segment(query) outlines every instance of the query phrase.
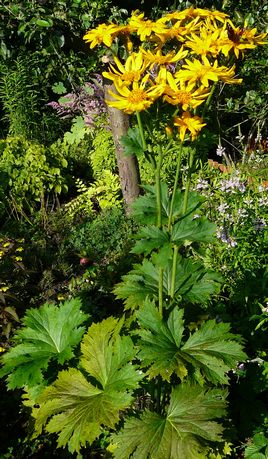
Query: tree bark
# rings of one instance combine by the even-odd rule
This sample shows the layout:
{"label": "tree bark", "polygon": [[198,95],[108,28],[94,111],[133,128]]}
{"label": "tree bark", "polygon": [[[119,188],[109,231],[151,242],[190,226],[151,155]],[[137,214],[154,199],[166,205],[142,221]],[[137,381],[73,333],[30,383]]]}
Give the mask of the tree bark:
{"label": "tree bark", "polygon": [[[129,116],[122,111],[112,107],[108,106],[108,114],[112,133],[114,139],[117,162],[123,198],[126,206],[126,212],[131,213],[131,205],[138,196],[140,192],[140,180],[138,164],[136,156],[132,155],[125,155],[120,140],[123,135],[126,135],[129,127]],[[115,85],[104,82],[104,88],[105,100],[114,100],[108,91],[111,90],[116,93]]]}

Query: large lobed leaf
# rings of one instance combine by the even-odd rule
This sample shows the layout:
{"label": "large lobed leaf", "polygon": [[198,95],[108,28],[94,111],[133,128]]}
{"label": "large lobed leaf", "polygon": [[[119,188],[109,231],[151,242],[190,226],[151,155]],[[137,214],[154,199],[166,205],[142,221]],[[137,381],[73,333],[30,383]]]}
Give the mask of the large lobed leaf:
{"label": "large lobed leaf", "polygon": [[137,235],[138,240],[132,250],[133,253],[148,255],[154,250],[158,249],[169,243],[171,247],[175,244],[179,245],[186,242],[213,242],[216,230],[216,225],[208,221],[207,218],[203,217],[196,219],[192,219],[192,215],[188,215],[173,226],[170,236],[166,229],[160,229],[154,225],[142,227],[139,231]]}
{"label": "large lobed leaf", "polygon": [[174,373],[182,379],[187,374],[187,370],[183,362],[178,353],[181,346],[181,341],[184,329],[183,311],[176,308],[172,311],[167,322],[163,321],[157,309],[154,304],[147,301],[142,309],[137,312],[137,317],[139,321],[141,328],[139,332],[141,339],[139,344],[140,348],[139,356],[144,367],[149,366],[148,373],[149,377],[152,378],[158,375],[162,376],[163,380],[170,381],[170,377]]}
{"label": "large lobed leaf", "polygon": [[123,323],[124,318],[119,321],[110,316],[99,324],[92,324],[88,331],[84,337],[81,346],[82,355],[81,360],[81,366],[100,383],[103,389],[121,391],[128,389],[135,389],[139,381],[142,377],[138,374],[136,367],[130,363],[133,359],[136,353],[132,340],[129,336],[120,336],[119,333]]}
{"label": "large lobed leaf", "polygon": [[57,306],[53,304],[45,304],[38,309],[29,309],[26,314],[22,322],[23,326],[17,333],[15,340],[20,342],[8,351],[2,358],[3,367],[0,371],[0,376],[9,375],[7,379],[9,389],[20,388],[24,386],[32,387],[42,382],[43,378],[43,373],[47,368],[50,360],[56,360],[60,365],[74,357],[73,349],[80,341],[86,328],[79,326],[85,321],[88,316],[80,311],[81,303],[79,299],[72,299]]}
{"label": "large lobed leaf", "polygon": [[[82,372],[76,369],[71,369],[59,373],[58,378],[52,385],[46,388],[38,400],[40,407],[36,414],[36,429],[39,434],[44,425],[48,433],[58,433],[58,446],[68,446],[71,452],[79,451],[81,447],[93,441],[102,431],[103,425],[112,429],[119,420],[120,412],[129,407],[133,399],[132,394],[134,388],[136,388],[143,375],[138,372],[136,366],[131,361],[134,355],[133,343],[130,338],[119,335],[123,321],[110,317],[101,323],[93,324],[89,329],[82,342],[81,349],[82,354],[81,361]],[[91,378],[87,379],[86,374]]]}
{"label": "large lobed leaf", "polygon": [[[137,198],[132,205],[134,215],[140,223],[150,225],[156,225],[157,215],[156,211],[157,207],[156,189],[155,186],[148,185],[144,187],[146,194]],[[170,215],[171,199],[167,183],[161,183],[162,218],[163,224],[166,224]],[[205,199],[198,192],[189,192],[186,216],[191,215],[197,211],[197,209],[201,206]],[[177,190],[175,196],[172,213],[172,220],[175,221],[183,216],[184,198],[184,192]]]}
{"label": "large lobed leaf", "polygon": [[169,242],[169,238],[167,232],[158,228],[159,227],[153,226],[146,226],[141,228],[137,236],[140,240],[136,242],[136,243],[132,250],[132,253],[142,254],[146,255],[150,254],[152,250],[158,249],[164,245]]}
{"label": "large lobed leaf", "polygon": [[203,323],[199,330],[192,334],[182,347],[181,350],[183,357],[195,367],[199,367],[208,380],[216,384],[219,382],[225,384],[229,383],[226,374],[228,371],[236,366],[237,362],[245,360],[247,358],[246,354],[242,351],[241,345],[236,341],[241,337],[230,333],[230,324],[221,322],[217,324],[214,320],[210,320],[204,323]]}
{"label": "large lobed leaf", "polygon": [[[222,279],[220,275],[211,270],[207,270],[201,263],[192,261],[178,256],[177,262],[175,282],[175,298],[181,298],[185,301],[202,304],[207,304],[211,296],[219,292]],[[136,309],[144,302],[147,297],[151,300],[158,298],[159,270],[155,263],[145,259],[142,264],[135,264],[133,270],[123,277],[123,281],[117,285],[114,291],[118,299],[124,299],[126,309]],[[163,276],[163,294],[167,299],[171,293],[172,273],[172,260],[167,258],[164,269]]]}
{"label": "large lobed leaf", "polygon": [[176,308],[171,312],[167,321],[163,320],[154,304],[146,301],[144,307],[137,312],[137,316],[140,326],[139,356],[144,367],[148,367],[147,373],[151,379],[159,374],[164,380],[170,381],[171,374],[175,374],[182,380],[190,372],[197,377],[201,374],[201,377],[216,384],[228,384],[227,372],[236,366],[237,362],[245,360],[247,356],[242,350],[241,345],[234,340],[235,336],[230,333],[230,324],[217,323],[213,320],[206,322],[185,341],[187,342],[182,342],[184,330],[183,311]]}
{"label": "large lobed leaf", "polygon": [[213,242],[215,237],[216,225],[208,220],[205,216],[197,219],[192,219],[192,215],[187,217],[182,219],[173,226],[172,231],[172,235],[171,239],[174,243],[179,244],[185,241],[196,242]]}
{"label": "large lobed leaf", "polygon": [[220,441],[221,437],[222,427],[214,420],[223,416],[225,412],[225,402],[226,392],[224,391],[215,389],[206,391],[198,386],[193,386],[184,384],[176,387],[172,392],[170,402],[165,416],[148,411],[145,412],[140,419],[129,418],[121,431],[113,436],[113,441],[117,446],[114,453],[115,459],[136,459],[205,459],[207,450],[204,446],[204,440],[211,441]]}

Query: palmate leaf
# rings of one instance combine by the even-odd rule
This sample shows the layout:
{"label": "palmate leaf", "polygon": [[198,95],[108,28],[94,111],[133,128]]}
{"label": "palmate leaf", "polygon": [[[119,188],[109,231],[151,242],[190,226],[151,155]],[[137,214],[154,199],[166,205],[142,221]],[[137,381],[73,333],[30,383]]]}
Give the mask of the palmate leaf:
{"label": "palmate leaf", "polygon": [[132,250],[132,253],[143,254],[146,256],[150,254],[153,250],[158,249],[171,242],[170,246],[172,247],[174,243],[177,244],[181,244],[185,242],[213,242],[216,230],[216,225],[210,222],[204,217],[193,220],[191,215],[183,218],[173,226],[170,239],[168,232],[164,229],[160,229],[153,225],[144,227],[140,229],[137,235],[138,240]]}
{"label": "palmate leaf", "polygon": [[187,370],[183,362],[178,353],[181,346],[181,341],[184,329],[183,311],[176,308],[173,309],[166,324],[162,319],[158,310],[153,303],[146,301],[144,307],[136,313],[141,327],[139,334],[141,338],[139,345],[140,349],[139,356],[144,367],[150,366],[147,373],[151,379],[158,375],[162,376],[163,380],[170,381],[170,377],[174,373],[182,379],[186,376]]}
{"label": "palmate leaf", "polygon": [[216,384],[220,383],[224,384],[228,384],[228,378],[226,374],[230,369],[234,368],[238,361],[242,361],[247,358],[246,354],[242,351],[241,345],[234,339],[238,337],[230,334],[230,325],[216,322],[211,320],[203,324],[200,329],[196,331],[190,336],[186,342],[182,342],[184,330],[183,311],[176,308],[171,312],[167,321],[163,320],[154,304],[146,301],[144,307],[137,312],[137,317],[141,328],[139,332],[140,340],[138,344],[140,349],[139,356],[142,362],[142,366],[148,367],[147,374],[152,378],[159,375],[165,380],[170,381],[171,374],[176,374],[182,381],[188,373],[197,374]]}
{"label": "palmate leaf", "polygon": [[[146,193],[144,196],[140,196],[132,205],[133,211],[133,215],[137,218],[140,223],[150,225],[156,225],[157,221],[157,207],[156,188],[153,186],[144,186]],[[169,192],[168,185],[165,183],[161,183],[162,218],[163,225],[167,223],[170,213],[170,206],[171,198]],[[189,192],[186,216],[196,213],[197,209],[203,204],[205,198],[198,193],[194,192]],[[172,213],[172,219],[175,221],[183,216],[184,198],[184,193],[177,189],[175,196]]]}
{"label": "palmate leaf", "polygon": [[136,242],[136,243],[131,252],[139,254],[143,253],[143,254],[147,255],[151,253],[151,251],[159,248],[163,246],[169,242],[169,238],[168,233],[164,230],[162,230],[155,226],[146,226],[141,228],[137,236],[140,240]]}
{"label": "palmate leaf", "polygon": [[[222,279],[220,275],[211,270],[206,269],[200,262],[193,262],[189,259],[184,259],[179,256],[177,260],[177,265],[175,281],[175,297],[182,297],[183,301],[188,301],[194,303],[206,304],[212,295],[218,293],[220,289]],[[142,264],[134,265],[134,269],[130,271],[127,275],[123,276],[123,281],[116,286],[114,291],[118,299],[124,299],[126,309],[136,309],[144,302],[147,297],[152,301],[158,297],[159,270],[155,264],[148,260],[144,260]],[[163,294],[167,299],[170,295],[171,291],[172,273],[172,260],[167,258],[163,276]]]}
{"label": "palmate leaf", "polygon": [[234,335],[230,333],[230,324],[224,323],[217,323],[213,320],[206,321],[208,322],[203,323],[199,330],[192,334],[181,349],[183,357],[194,366],[199,366],[207,379],[214,383],[221,382],[219,383],[228,384],[228,379],[225,373],[235,366],[238,361],[242,361],[247,358],[246,354],[243,352],[240,344],[236,340],[240,338],[238,335]]}
{"label": "palmate leaf", "polygon": [[124,148],[124,153],[127,155],[136,155],[137,157],[141,156],[144,152],[144,150],[140,133],[138,127],[134,127],[136,128],[129,128],[127,133],[128,134],[121,137],[120,141]]}
{"label": "palmate leaf", "polygon": [[187,216],[189,217],[184,218],[175,224],[172,230],[172,234],[171,239],[173,243],[179,244],[185,241],[198,242],[213,242],[215,235],[216,229],[216,225],[205,218],[207,217],[203,217],[193,220],[191,216]]}
{"label": "palmate leaf", "polygon": [[214,420],[223,416],[225,412],[225,402],[226,392],[224,391],[215,389],[206,391],[198,386],[184,385],[179,385],[172,392],[169,406],[165,416],[160,415],[149,411],[145,412],[140,419],[129,418],[120,432],[112,437],[113,443],[117,445],[114,454],[115,459],[136,459],[206,459],[206,455],[207,449],[204,445],[204,440],[213,441],[220,441],[221,437],[222,427]]}
{"label": "palmate leaf", "polygon": [[119,333],[123,323],[123,318],[119,321],[110,316],[100,324],[93,324],[89,329],[87,333],[84,337],[81,346],[82,355],[81,360],[81,366],[100,383],[103,389],[119,391],[123,391],[127,389],[135,389],[141,377],[136,370],[136,366],[129,363],[134,357],[136,353],[132,340],[129,336],[120,336]]}
{"label": "palmate leaf", "polygon": [[[123,322],[111,317],[100,323],[92,325],[83,339],[81,347],[82,356],[80,362],[83,373],[75,368],[60,372],[56,381],[44,391],[37,401],[40,406],[36,413],[36,427],[37,433],[41,433],[42,427],[46,425],[47,433],[58,433],[58,446],[64,446],[68,444],[70,452],[79,451],[81,447],[95,440],[100,435],[103,426],[113,428],[118,421],[120,412],[129,406],[133,399],[132,392],[137,386],[143,375],[138,372],[136,366],[131,363],[134,353],[133,343],[129,337],[121,337],[119,333]],[[87,379],[86,374],[91,378]]]}
{"label": "palmate leaf", "polygon": [[60,365],[74,357],[73,348],[79,343],[86,328],[79,326],[86,320],[88,316],[80,311],[81,303],[79,299],[73,299],[63,303],[58,306],[51,304],[45,304],[38,309],[29,309],[22,321],[23,326],[17,333],[15,339],[20,342],[2,357],[3,368],[0,371],[0,376],[9,375],[7,379],[9,389],[20,388],[26,385],[32,387],[42,382],[43,378],[43,371],[47,369],[50,360],[56,360]]}

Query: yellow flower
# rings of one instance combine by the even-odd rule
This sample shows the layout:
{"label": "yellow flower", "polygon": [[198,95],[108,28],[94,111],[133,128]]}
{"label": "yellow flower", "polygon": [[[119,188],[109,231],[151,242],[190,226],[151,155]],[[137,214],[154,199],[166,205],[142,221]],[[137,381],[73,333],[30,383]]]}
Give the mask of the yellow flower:
{"label": "yellow flower", "polygon": [[138,10],[137,12],[134,12],[129,22],[130,25],[136,28],[137,33],[139,36],[141,41],[145,41],[148,38],[153,34],[159,34],[164,33],[167,29],[167,27],[162,23],[158,21],[155,22],[150,20],[144,20],[144,15],[143,13],[139,14]]}
{"label": "yellow flower", "polygon": [[167,55],[163,54],[161,50],[156,50],[158,51],[154,52],[143,50],[142,51],[144,58],[148,63],[152,68],[155,64],[161,66],[161,65],[165,66],[170,64],[175,63],[182,59],[188,54],[188,50],[183,50],[183,47],[181,47],[178,52],[172,51],[166,54]]}
{"label": "yellow flower", "polygon": [[164,33],[156,33],[157,37],[161,40],[162,44],[169,40],[171,40],[175,39],[181,42],[185,42],[185,36],[192,33],[199,28],[198,24],[197,26],[198,18],[194,19],[189,23],[184,25],[181,21],[178,21],[171,26],[171,27],[164,31]]}
{"label": "yellow flower", "polygon": [[180,139],[183,143],[185,137],[186,131],[190,131],[191,139],[194,140],[197,136],[201,129],[207,124],[202,122],[203,121],[200,117],[196,116],[190,116],[192,115],[188,112],[184,112],[181,117],[175,117],[174,121],[174,125],[179,127],[178,131],[179,130]]}
{"label": "yellow flower", "polygon": [[90,42],[90,48],[92,49],[96,46],[103,43],[108,47],[111,47],[114,33],[116,33],[118,27],[114,24],[110,24],[108,25],[104,24],[100,24],[97,28],[91,30],[86,33],[83,38],[86,42]]}
{"label": "yellow flower", "polygon": [[189,107],[195,108],[203,103],[208,96],[209,92],[201,87],[193,91],[193,85],[187,85],[181,80],[176,80],[169,71],[167,74],[167,79],[168,85],[165,87],[163,99],[172,105],[181,105],[184,111],[189,109]]}
{"label": "yellow flower", "polygon": [[215,10],[216,11],[211,11],[206,9],[196,8],[191,14],[189,11],[189,15],[193,15],[193,14],[201,18],[208,18],[212,20],[213,21],[217,20],[223,23],[225,23],[224,22],[228,16],[228,15],[222,12]]}
{"label": "yellow flower", "polygon": [[202,56],[210,55],[215,57],[219,54],[221,42],[220,43],[221,35],[221,29],[213,30],[210,22],[206,21],[206,27],[200,29],[198,36],[193,32],[184,45],[192,50],[191,54],[196,54]]}
{"label": "yellow flower", "polygon": [[109,65],[112,72],[103,72],[103,76],[113,81],[120,80],[122,85],[129,85],[135,81],[138,82],[141,78],[141,76],[144,72],[146,68],[146,64],[141,53],[132,53],[127,59],[124,66],[117,57],[114,57],[115,64],[117,65],[118,71],[113,65]]}
{"label": "yellow flower", "polygon": [[163,87],[160,85],[156,85],[146,88],[149,76],[150,75],[146,75],[141,81],[140,83],[135,81],[133,82],[132,87],[128,87],[122,84],[119,79],[115,80],[114,83],[117,93],[109,92],[116,100],[114,101],[106,100],[107,104],[113,107],[123,111],[128,114],[131,114],[145,110],[150,107],[157,98],[160,97],[163,91]]}
{"label": "yellow flower", "polygon": [[209,87],[209,81],[217,82],[217,81],[221,80],[228,84],[242,83],[242,79],[234,79],[235,73],[235,65],[230,68],[223,66],[218,67],[218,63],[216,59],[212,66],[208,59],[203,55],[203,62],[196,59],[192,61],[186,59],[187,64],[183,65],[181,70],[177,71],[175,75],[176,79],[180,79],[183,81],[189,81],[190,84],[199,83],[206,87]]}
{"label": "yellow flower", "polygon": [[245,50],[250,49],[254,49],[258,45],[262,45],[268,43],[264,40],[267,36],[267,33],[262,33],[256,36],[257,28],[249,29],[247,27],[247,23],[246,21],[243,28],[235,27],[232,22],[228,20],[225,25],[226,26],[225,33],[225,37],[222,41],[221,46],[221,51],[226,57],[232,50],[238,59],[241,52],[242,57]]}

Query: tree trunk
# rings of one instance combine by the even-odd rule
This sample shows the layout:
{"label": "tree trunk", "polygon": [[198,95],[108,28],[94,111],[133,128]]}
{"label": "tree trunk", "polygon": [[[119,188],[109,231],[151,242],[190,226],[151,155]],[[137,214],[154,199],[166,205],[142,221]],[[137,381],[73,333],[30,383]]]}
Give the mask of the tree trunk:
{"label": "tree trunk", "polygon": [[[112,133],[114,140],[119,174],[123,198],[126,205],[126,212],[130,213],[131,209],[131,205],[138,196],[140,192],[139,183],[140,185],[140,180],[138,164],[136,156],[132,155],[125,155],[120,140],[123,135],[126,135],[129,127],[129,116],[122,111],[112,107],[108,106],[108,114]],[[113,84],[107,84],[105,81],[104,88],[105,100],[114,100],[108,91],[111,90],[116,93],[116,90]]]}

